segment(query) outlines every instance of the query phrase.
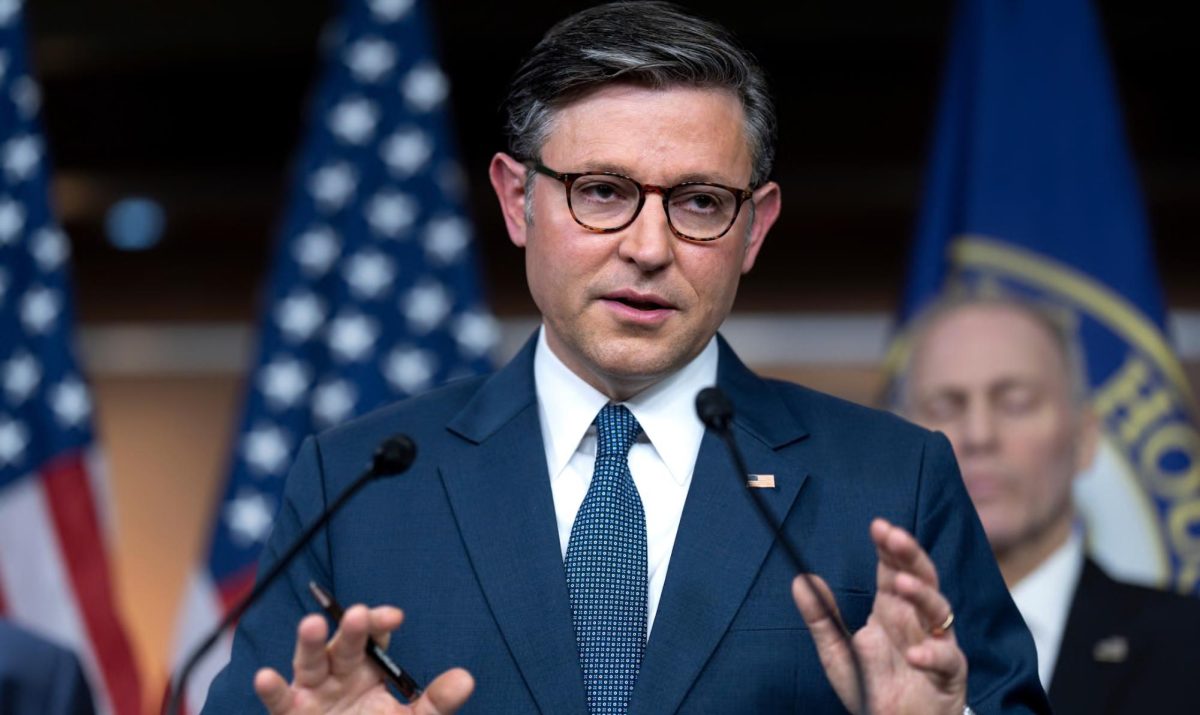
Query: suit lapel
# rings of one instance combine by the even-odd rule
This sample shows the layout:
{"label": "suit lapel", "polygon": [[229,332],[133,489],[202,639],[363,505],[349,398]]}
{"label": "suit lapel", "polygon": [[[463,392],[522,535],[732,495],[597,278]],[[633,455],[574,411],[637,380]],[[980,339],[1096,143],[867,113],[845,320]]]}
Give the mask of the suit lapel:
{"label": "suit lapel", "polygon": [[447,428],[468,442],[442,469],[443,482],[477,578],[506,643],[542,713],[586,713],[586,702],[575,639],[532,378],[533,340],[508,366],[491,378]]}
{"label": "suit lapel", "polygon": [[1132,619],[1120,594],[1112,588],[1112,582],[1090,559],[1086,559],[1079,581],[1076,587],[1051,681],[1049,695],[1055,709],[1064,712],[1105,713],[1117,687],[1126,681],[1122,675],[1128,668],[1133,654],[1129,652],[1131,639],[1125,631],[1114,631],[1113,623],[1129,623]]}
{"label": "suit lapel", "polygon": [[[675,713],[729,626],[749,590],[773,542],[773,534],[762,521],[745,484],[745,475],[737,475],[721,439],[710,433],[704,436],[668,568],[667,578],[630,706],[630,713]],[[735,405],[734,433],[750,471],[774,475],[776,487],[760,490],[776,520],[784,519],[808,475],[792,460],[785,460],[777,450],[806,436],[804,429],[771,387],[747,369],[722,340],[718,381]]]}

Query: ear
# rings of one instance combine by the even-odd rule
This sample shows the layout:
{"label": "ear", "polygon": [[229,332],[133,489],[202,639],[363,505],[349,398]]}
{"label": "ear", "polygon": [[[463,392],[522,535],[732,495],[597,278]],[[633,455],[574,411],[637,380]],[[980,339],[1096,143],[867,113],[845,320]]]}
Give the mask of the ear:
{"label": "ear", "polygon": [[519,247],[524,247],[526,238],[525,197],[526,166],[509,155],[501,152],[494,156],[489,167],[489,177],[500,204],[501,211],[504,217],[510,240]]}
{"label": "ear", "polygon": [[752,199],[755,203],[754,212],[754,221],[750,229],[749,238],[743,258],[741,272],[744,274],[749,272],[755,263],[757,255],[762,246],[768,232],[778,218],[781,208],[781,191],[779,185],[773,181],[765,184],[756,190]]}
{"label": "ear", "polygon": [[1090,467],[1094,459],[1099,446],[1100,432],[1099,420],[1090,405],[1080,409],[1075,462],[1077,475]]}

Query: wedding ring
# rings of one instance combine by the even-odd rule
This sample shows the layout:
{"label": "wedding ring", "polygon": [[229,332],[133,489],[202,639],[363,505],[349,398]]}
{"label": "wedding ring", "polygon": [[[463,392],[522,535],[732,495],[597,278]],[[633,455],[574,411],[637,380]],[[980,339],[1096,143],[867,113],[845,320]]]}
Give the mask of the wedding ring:
{"label": "wedding ring", "polygon": [[954,622],[955,618],[953,611],[950,611],[944,620],[940,625],[936,626],[931,629],[931,635],[935,637],[941,637],[951,628]]}

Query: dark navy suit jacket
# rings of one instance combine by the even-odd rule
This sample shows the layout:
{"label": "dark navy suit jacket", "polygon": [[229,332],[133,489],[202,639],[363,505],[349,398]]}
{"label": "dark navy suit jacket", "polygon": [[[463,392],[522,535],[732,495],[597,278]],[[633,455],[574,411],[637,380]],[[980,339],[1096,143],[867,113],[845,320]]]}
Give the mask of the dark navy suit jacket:
{"label": "dark navy suit jacket", "polygon": [[89,689],[78,660],[73,654],[5,621],[0,620],[0,712],[4,715],[93,715],[94,709]]}
{"label": "dark navy suit jacket", "polygon": [[[232,662],[213,684],[205,712],[250,712],[255,703],[251,685],[254,669],[268,664],[288,676],[298,619],[316,609],[305,587],[310,578],[331,586],[342,603],[395,604],[406,610],[406,622],[391,640],[390,655],[424,682],[451,666],[466,666],[478,684],[465,712],[585,714],[586,706],[537,407],[532,367],[534,340],[509,365],[491,377],[465,380],[378,412],[305,442],[287,482],[285,499],[264,558],[268,562],[356,476],[381,440],[396,431],[412,435],[420,450],[409,473],[366,486],[239,625]],[[914,533],[937,563],[942,587],[957,615],[956,634],[970,661],[969,703],[981,714],[1048,711],[1037,677],[1033,643],[1005,589],[946,440],[897,418],[787,383],[764,380],[748,370],[722,340],[718,382],[738,409],[733,428],[751,473],[774,474],[776,487],[763,493],[811,569],[828,580],[849,627],[863,626],[873,602],[877,560],[867,525],[881,515]],[[842,712],[789,591],[794,572],[762,522],[719,439],[708,433],[702,442],[655,620],[629,710],[633,713]]]}
{"label": "dark navy suit jacket", "polygon": [[1063,715],[1135,715],[1141,713],[1200,713],[1200,689],[1196,682],[1200,672],[1200,599],[1115,581],[1089,559],[1085,563],[1073,600],[1051,682],[1049,694],[1056,713]]}

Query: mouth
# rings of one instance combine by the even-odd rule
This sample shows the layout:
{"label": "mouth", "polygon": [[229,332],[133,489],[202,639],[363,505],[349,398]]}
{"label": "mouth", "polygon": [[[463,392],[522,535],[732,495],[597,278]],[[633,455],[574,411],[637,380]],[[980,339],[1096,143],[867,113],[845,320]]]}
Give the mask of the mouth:
{"label": "mouth", "polygon": [[606,294],[601,299],[608,301],[615,302],[636,310],[646,311],[669,310],[674,310],[675,306],[665,299],[654,294],[645,294],[632,291],[619,291]]}
{"label": "mouth", "polygon": [[609,293],[602,295],[600,300],[623,319],[640,323],[647,322],[656,323],[666,319],[670,315],[677,310],[676,306],[664,297],[654,294],[623,290]]}
{"label": "mouth", "polygon": [[669,306],[663,304],[653,300],[639,300],[624,298],[610,298],[607,300],[612,300],[634,309],[644,311],[651,311],[669,309]]}
{"label": "mouth", "polygon": [[979,472],[964,468],[964,482],[973,500],[978,501],[990,501],[1004,496],[1007,490],[1007,482],[1002,476],[993,472]]}

